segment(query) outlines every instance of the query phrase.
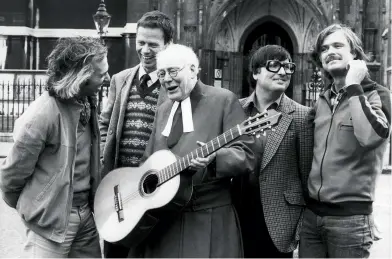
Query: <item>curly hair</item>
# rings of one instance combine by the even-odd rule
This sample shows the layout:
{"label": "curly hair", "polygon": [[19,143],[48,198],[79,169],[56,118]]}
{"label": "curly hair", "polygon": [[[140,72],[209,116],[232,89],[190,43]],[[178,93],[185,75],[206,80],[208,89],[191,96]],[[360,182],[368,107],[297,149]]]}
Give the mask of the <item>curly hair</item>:
{"label": "curly hair", "polygon": [[79,92],[81,84],[82,85],[91,77],[94,72],[92,64],[93,61],[101,61],[106,57],[108,50],[99,39],[88,37],[77,37],[73,38],[60,38],[51,53],[47,58],[48,64],[48,68],[47,72],[48,78],[46,89],[49,93],[51,95],[64,99],[69,99],[75,97]]}

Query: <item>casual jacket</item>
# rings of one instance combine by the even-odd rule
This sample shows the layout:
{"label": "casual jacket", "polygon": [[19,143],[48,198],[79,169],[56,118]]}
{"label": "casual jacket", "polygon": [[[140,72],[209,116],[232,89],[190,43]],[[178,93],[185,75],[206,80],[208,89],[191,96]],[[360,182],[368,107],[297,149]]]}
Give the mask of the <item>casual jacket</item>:
{"label": "casual jacket", "polygon": [[[0,188],[3,193],[3,198],[8,205],[16,209],[27,227],[43,237],[59,243],[64,241],[72,205],[73,195],[72,185],[76,151],[77,127],[82,106],[74,101],[62,101],[49,95],[47,91],[32,103],[28,109],[16,122],[14,133],[14,144],[6,159],[0,168]],[[96,112],[96,106],[92,105],[92,113],[90,121],[92,132],[92,143],[90,164],[91,180],[91,193],[90,198],[92,201],[96,189],[101,179],[99,169],[99,135]]]}
{"label": "casual jacket", "polygon": [[361,85],[352,85],[342,89],[336,98],[337,104],[333,107],[330,100],[331,88],[322,93],[315,107],[315,114],[314,125],[315,129],[314,138],[314,155],[308,183],[310,197],[309,208],[319,215],[345,215],[368,214],[372,212],[372,203],[374,196],[376,177],[382,170],[382,160],[390,131],[391,111],[390,94],[388,89],[366,78],[362,81]]}

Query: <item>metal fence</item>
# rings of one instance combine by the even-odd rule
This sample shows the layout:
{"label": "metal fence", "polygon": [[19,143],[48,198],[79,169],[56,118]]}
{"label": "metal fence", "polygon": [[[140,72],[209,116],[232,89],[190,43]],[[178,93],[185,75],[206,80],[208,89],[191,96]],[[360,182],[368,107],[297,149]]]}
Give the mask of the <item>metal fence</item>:
{"label": "metal fence", "polygon": [[[45,90],[46,80],[32,81],[28,81],[0,81],[0,132],[12,132],[15,124],[15,120],[20,117],[32,102],[42,94]],[[109,82],[105,82],[102,86],[98,96],[99,98],[98,109],[99,113],[106,102],[108,94]]]}

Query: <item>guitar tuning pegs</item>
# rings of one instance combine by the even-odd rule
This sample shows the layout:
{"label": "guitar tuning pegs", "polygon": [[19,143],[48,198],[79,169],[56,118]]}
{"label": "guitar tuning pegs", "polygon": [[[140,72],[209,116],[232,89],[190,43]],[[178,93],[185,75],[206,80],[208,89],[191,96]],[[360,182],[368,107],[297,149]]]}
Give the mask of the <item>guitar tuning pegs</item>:
{"label": "guitar tuning pegs", "polygon": [[258,134],[257,133],[256,138],[260,138],[260,134]]}
{"label": "guitar tuning pegs", "polygon": [[262,136],[266,136],[266,132],[264,130],[262,134],[264,135]]}

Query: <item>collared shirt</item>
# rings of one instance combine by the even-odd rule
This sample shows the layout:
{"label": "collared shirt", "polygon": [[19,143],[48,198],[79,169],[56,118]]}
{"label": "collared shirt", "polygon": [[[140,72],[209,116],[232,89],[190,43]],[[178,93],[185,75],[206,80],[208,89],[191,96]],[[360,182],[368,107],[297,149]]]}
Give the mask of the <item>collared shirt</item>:
{"label": "collared shirt", "polygon": [[[158,79],[157,72],[157,70],[151,72],[147,75],[149,75],[151,79],[148,81],[147,82],[148,87],[149,87],[155,83]],[[139,69],[139,80],[141,81],[142,76],[146,74],[146,72],[143,67],[142,64],[140,64]]]}
{"label": "collared shirt", "polygon": [[332,84],[330,90],[330,100],[333,112],[334,112],[342,96],[345,92],[345,87],[341,88],[337,93],[336,90],[335,84]]}
{"label": "collared shirt", "polygon": [[[253,91],[253,93],[248,97],[247,98],[244,105],[243,106],[248,116],[253,116],[258,113],[262,112],[264,111],[260,111],[260,109],[257,99],[255,91]],[[268,107],[267,110],[272,108],[276,110],[277,108],[280,104],[283,94],[281,95],[280,95],[278,99],[277,99],[272,103],[267,106]]]}

